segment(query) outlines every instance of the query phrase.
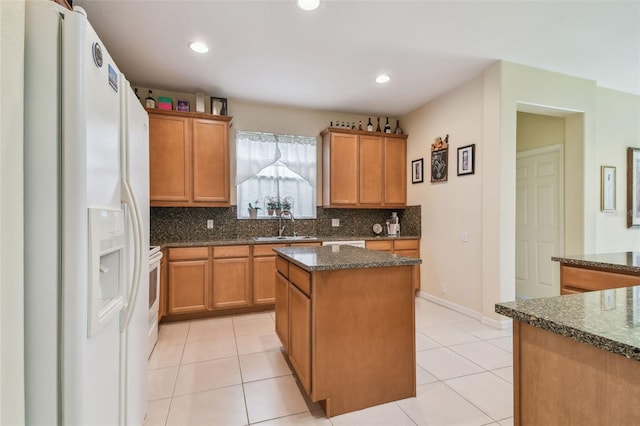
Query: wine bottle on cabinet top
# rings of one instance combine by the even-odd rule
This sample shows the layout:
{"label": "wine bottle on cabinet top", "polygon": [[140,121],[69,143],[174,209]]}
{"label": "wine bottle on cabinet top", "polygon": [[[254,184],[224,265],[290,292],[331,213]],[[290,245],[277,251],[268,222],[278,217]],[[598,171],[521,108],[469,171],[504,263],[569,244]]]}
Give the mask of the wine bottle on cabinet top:
{"label": "wine bottle on cabinet top", "polygon": [[361,119],[359,122],[358,130],[363,130],[362,123]]}
{"label": "wine bottle on cabinet top", "polygon": [[367,127],[367,131],[373,131],[373,127],[370,116],[368,122]]}
{"label": "wine bottle on cabinet top", "polygon": [[156,101],[153,97],[152,94],[152,90],[149,90],[148,95],[148,96],[145,100],[145,107],[148,108],[156,108]]}
{"label": "wine bottle on cabinet top", "polygon": [[386,123],[384,128],[384,132],[387,133],[391,133],[391,127],[389,123],[389,119],[390,118],[386,117]]}
{"label": "wine bottle on cabinet top", "polygon": [[396,134],[403,134],[403,132],[399,125],[399,120],[396,121],[396,126],[394,132]]}
{"label": "wine bottle on cabinet top", "polygon": [[377,125],[376,132],[380,132],[382,131],[380,125],[380,117],[378,117],[377,120]]}

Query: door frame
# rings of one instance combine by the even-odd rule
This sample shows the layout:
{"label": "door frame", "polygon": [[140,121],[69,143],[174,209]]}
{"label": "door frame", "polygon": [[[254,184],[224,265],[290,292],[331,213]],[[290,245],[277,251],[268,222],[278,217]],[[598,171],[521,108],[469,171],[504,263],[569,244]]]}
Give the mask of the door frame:
{"label": "door frame", "polygon": [[[565,186],[564,159],[564,144],[560,143],[515,153],[516,155],[516,162],[515,167],[517,167],[517,163],[519,159],[539,156],[551,153],[557,153],[559,162],[558,171],[559,178],[557,179],[558,185],[557,204],[558,228],[558,252],[555,256],[564,256],[565,240],[565,201],[564,190]],[[558,263],[556,270],[556,275],[558,282],[558,291],[560,287],[560,268]],[[515,212],[517,218],[517,204]],[[514,287],[515,285],[515,276],[514,278]]]}

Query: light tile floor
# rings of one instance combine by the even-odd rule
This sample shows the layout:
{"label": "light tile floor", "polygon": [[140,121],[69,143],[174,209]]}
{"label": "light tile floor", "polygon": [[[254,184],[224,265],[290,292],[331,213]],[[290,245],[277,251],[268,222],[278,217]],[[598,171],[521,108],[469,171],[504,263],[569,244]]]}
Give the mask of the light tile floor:
{"label": "light tile floor", "polygon": [[308,400],[285,358],[279,340],[274,331],[274,312],[165,324],[160,326],[159,339],[149,361],[147,425],[244,425],[251,424],[272,425],[294,424],[313,425],[503,425],[512,425],[512,347],[511,332],[493,329],[469,317],[417,297],[416,302],[417,397],[402,400],[326,419],[319,405]]}

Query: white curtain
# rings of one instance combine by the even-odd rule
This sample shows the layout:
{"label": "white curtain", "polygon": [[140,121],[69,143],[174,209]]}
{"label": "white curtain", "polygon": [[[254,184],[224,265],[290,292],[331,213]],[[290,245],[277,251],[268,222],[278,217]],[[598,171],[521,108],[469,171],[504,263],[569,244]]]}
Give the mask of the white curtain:
{"label": "white curtain", "polygon": [[264,203],[265,197],[290,197],[293,201],[293,213],[296,218],[316,218],[315,198],[317,159],[315,137],[308,137],[241,131],[236,131],[236,175],[238,218],[248,218],[248,203],[254,205],[257,200],[261,210],[259,217],[267,217]]}

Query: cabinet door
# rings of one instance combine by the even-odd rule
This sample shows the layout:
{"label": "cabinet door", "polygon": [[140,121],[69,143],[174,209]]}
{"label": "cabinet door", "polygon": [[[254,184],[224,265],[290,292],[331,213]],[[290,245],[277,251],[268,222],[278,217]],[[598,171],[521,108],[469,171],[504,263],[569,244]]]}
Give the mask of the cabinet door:
{"label": "cabinet door", "polygon": [[250,299],[249,262],[249,258],[222,258],[213,260],[213,290],[212,305],[213,309],[224,308],[246,306],[250,305]]}
{"label": "cabinet door", "polygon": [[289,292],[288,288],[289,284],[286,278],[281,274],[276,272],[274,276],[275,282],[275,323],[276,333],[280,339],[286,352],[289,351],[288,345],[289,327]]}
{"label": "cabinet door", "polygon": [[192,260],[190,261],[181,261],[169,262],[169,283],[168,306],[168,313],[172,314],[198,312],[207,310],[209,294],[209,279],[210,273],[208,260]]}
{"label": "cabinet door", "polygon": [[289,358],[307,394],[311,394],[311,300],[306,295],[296,288],[293,284],[289,284],[289,331],[288,352]]}
{"label": "cabinet door", "polygon": [[263,257],[253,257],[253,304],[273,304],[275,301],[275,272],[276,274],[275,262],[276,256],[267,256]]}
{"label": "cabinet door", "polygon": [[157,115],[150,113],[149,118],[149,142],[150,196],[151,205],[162,205],[162,202],[183,203],[190,202],[191,183],[190,119],[182,117]]}
{"label": "cabinet door", "polygon": [[229,125],[225,122],[220,122],[201,119],[193,119],[193,199],[195,203],[202,202],[210,204],[229,205],[229,158],[227,129]]}
{"label": "cabinet door", "polygon": [[328,161],[329,171],[329,204],[333,206],[343,206],[356,205],[358,200],[358,136],[346,134],[331,134],[329,141],[329,151],[330,153]]}
{"label": "cabinet door", "polygon": [[384,139],[381,137],[360,135],[359,140],[359,203],[362,205],[370,204],[379,206],[383,203],[384,181],[384,173],[380,173],[384,168]]}
{"label": "cabinet door", "polygon": [[384,173],[385,177],[384,202],[385,205],[406,205],[406,184],[407,180],[406,165],[406,140],[395,138],[385,138],[385,162]]}

